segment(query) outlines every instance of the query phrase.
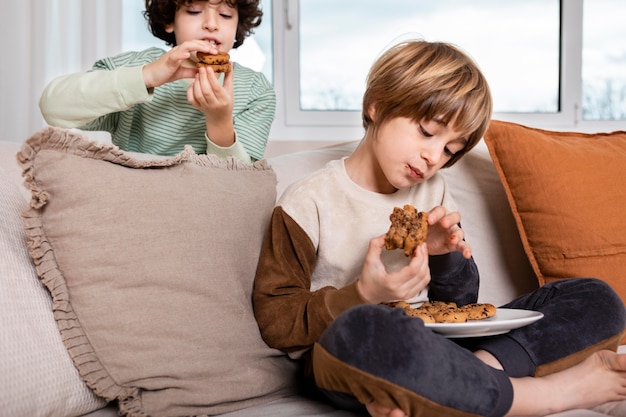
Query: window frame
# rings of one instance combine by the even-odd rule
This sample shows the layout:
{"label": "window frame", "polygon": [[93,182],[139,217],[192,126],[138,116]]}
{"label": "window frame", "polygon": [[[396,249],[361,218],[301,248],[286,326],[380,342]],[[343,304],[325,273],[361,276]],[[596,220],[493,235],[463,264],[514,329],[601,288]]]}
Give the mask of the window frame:
{"label": "window frame", "polygon": [[[272,138],[285,139],[296,138],[302,140],[343,140],[360,137],[362,132],[360,112],[352,111],[305,111],[300,109],[299,86],[299,63],[298,10],[299,0],[272,0],[273,12],[274,58],[275,89],[278,97],[277,115],[272,130]],[[554,113],[515,113],[495,112],[493,118],[554,130],[601,131],[622,130],[626,128],[626,121],[588,121],[582,119],[582,96],[583,0],[561,0],[561,34],[559,111]]]}

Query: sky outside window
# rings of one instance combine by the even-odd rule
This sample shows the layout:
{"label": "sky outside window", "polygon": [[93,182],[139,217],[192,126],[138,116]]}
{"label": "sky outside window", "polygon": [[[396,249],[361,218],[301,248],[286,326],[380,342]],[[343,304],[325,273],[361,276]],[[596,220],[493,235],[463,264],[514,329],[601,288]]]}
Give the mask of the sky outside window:
{"label": "sky outside window", "polygon": [[626,120],[626,26],[623,21],[626,17],[626,3],[622,0],[588,0],[584,2],[583,17],[583,118],[587,120]]}
{"label": "sky outside window", "polygon": [[368,69],[379,54],[393,43],[410,38],[420,38],[429,41],[444,41],[454,43],[473,56],[489,80],[494,98],[495,112],[559,112],[559,50],[560,22],[559,0],[535,0],[513,1],[489,0],[444,0],[435,2],[424,0],[388,0],[383,3],[376,0],[361,0],[337,2],[333,0],[304,0],[299,3],[300,32],[301,110],[359,110]]}

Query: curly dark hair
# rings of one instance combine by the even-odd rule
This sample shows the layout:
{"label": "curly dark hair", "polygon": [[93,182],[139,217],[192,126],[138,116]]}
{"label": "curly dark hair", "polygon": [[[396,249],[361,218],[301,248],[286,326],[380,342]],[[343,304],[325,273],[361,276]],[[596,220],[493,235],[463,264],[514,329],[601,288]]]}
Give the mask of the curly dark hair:
{"label": "curly dark hair", "polygon": [[[176,46],[175,34],[166,32],[165,26],[174,22],[174,18],[177,10],[183,6],[191,4],[194,0],[145,0],[145,10],[143,14],[147,21],[151,33],[156,37],[165,41],[167,45]],[[261,24],[263,13],[259,6],[260,0],[206,0],[217,3],[225,2],[230,7],[238,9],[238,25],[234,44],[231,48],[236,48],[242,45],[246,37],[253,33],[253,29],[257,27]]]}

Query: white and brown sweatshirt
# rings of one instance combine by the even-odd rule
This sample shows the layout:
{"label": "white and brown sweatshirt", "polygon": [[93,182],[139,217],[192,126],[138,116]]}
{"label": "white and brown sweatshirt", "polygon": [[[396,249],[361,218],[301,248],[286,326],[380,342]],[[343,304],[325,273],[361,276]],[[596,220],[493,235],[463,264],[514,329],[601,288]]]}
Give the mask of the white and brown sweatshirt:
{"label": "white and brown sweatshirt", "polygon": [[[412,203],[419,211],[428,211],[438,204],[452,210],[457,210],[443,177],[438,174],[426,182],[391,194],[380,194],[363,189],[351,180],[342,159],[329,162],[324,168],[287,188],[275,207],[260,255],[253,295],[255,313],[263,338],[270,346],[290,353],[291,357],[298,357],[316,342],[326,327],[341,313],[350,307],[365,303],[358,292],[355,283],[361,271],[370,239],[386,233],[390,224],[389,217],[394,207]],[[416,297],[413,302],[425,301],[429,298],[464,303],[476,301],[478,290],[478,274],[473,261],[454,254],[430,257],[431,284]],[[391,251],[383,250],[382,259],[388,271],[400,268],[410,262],[401,250]],[[433,297],[433,292],[439,292],[437,299]]]}

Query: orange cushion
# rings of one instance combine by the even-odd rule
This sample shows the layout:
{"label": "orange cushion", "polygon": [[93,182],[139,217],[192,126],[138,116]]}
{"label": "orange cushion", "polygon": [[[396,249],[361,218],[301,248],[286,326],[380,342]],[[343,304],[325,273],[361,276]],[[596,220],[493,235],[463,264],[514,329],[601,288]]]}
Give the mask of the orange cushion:
{"label": "orange cushion", "polygon": [[501,121],[493,121],[484,138],[506,191],[526,253],[541,284],[567,277],[596,277],[608,282],[626,301],[626,151],[626,131],[593,134],[547,131]]}

